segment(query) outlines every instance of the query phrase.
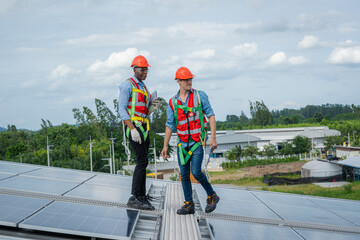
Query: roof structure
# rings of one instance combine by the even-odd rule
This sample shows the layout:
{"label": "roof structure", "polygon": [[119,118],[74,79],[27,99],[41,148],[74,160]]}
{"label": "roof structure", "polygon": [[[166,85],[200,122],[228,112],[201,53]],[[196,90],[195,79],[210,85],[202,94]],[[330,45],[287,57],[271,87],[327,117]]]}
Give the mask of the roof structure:
{"label": "roof structure", "polygon": [[130,194],[131,177],[94,172],[90,172],[0,161],[0,239],[7,239],[162,239],[226,239],[355,239],[360,239],[360,201],[355,201],[259,191],[213,186],[221,199],[216,210],[212,213],[203,213],[206,202],[206,193],[199,184],[192,185],[196,207],[196,214],[183,216],[176,214],[176,209],[183,205],[183,196],[181,184],[177,182],[148,179],[147,192],[152,198],[151,202],[155,207],[155,211],[146,211],[127,208],[126,202]]}
{"label": "roof structure", "polygon": [[360,157],[352,157],[341,161],[337,161],[336,164],[343,165],[343,166],[347,166],[355,168],[360,168]]}

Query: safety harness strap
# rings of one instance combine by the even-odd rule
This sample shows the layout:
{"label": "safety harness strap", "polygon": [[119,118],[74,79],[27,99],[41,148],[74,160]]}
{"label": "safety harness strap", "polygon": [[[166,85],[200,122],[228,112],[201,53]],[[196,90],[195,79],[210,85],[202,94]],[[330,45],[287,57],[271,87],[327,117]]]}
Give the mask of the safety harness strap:
{"label": "safety harness strap", "polygon": [[[180,163],[181,165],[185,165],[188,161],[192,155],[195,150],[200,146],[201,146],[200,142],[196,142],[189,151],[186,151],[182,146],[180,142],[178,144],[179,151]],[[184,156],[185,154],[185,158]]]}

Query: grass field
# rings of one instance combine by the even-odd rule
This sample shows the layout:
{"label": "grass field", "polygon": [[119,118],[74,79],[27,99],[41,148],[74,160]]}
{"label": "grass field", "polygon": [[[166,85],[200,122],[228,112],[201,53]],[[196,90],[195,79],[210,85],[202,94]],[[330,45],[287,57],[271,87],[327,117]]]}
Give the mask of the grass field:
{"label": "grass field", "polygon": [[[256,177],[254,178],[245,178],[233,180],[232,179],[214,180],[210,182],[213,184],[225,184],[249,187],[260,190],[269,191],[288,193],[296,194],[317,196],[335,198],[347,199],[356,200],[360,200],[360,182],[352,182],[349,184],[341,187],[329,188],[325,188],[312,184],[290,185],[284,185],[272,186],[270,187],[266,184],[262,182],[263,178],[261,177]],[[229,171],[225,172],[211,173],[212,176],[219,175],[224,175],[229,174]],[[280,176],[282,177],[295,178],[299,178],[299,175],[290,175]]]}

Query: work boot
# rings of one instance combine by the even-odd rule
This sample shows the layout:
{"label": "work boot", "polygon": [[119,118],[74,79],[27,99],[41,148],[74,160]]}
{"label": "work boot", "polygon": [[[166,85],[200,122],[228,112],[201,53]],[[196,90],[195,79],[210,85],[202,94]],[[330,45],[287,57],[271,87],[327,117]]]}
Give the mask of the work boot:
{"label": "work boot", "polygon": [[128,201],[127,204],[129,207],[138,209],[143,210],[154,210],[152,209],[151,209],[149,205],[142,201],[140,197],[132,196],[131,196]]}
{"label": "work boot", "polygon": [[148,196],[147,196],[143,195],[145,196],[140,196],[140,200],[144,203],[149,207],[149,210],[154,210],[155,208],[149,201],[150,197]]}
{"label": "work boot", "polygon": [[181,215],[194,214],[195,212],[195,206],[193,202],[185,201],[185,205],[184,205],[179,209],[177,210],[177,214]]}
{"label": "work boot", "polygon": [[220,199],[216,192],[212,195],[210,197],[209,195],[206,201],[207,203],[205,210],[205,213],[209,213],[214,211],[216,207],[216,205],[219,201]]}

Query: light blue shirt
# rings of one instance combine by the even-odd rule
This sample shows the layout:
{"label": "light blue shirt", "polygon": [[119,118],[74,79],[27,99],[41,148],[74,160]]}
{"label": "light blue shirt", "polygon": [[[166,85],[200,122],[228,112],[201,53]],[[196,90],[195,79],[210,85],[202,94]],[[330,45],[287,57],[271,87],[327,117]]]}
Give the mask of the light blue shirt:
{"label": "light blue shirt", "polygon": [[[130,117],[127,111],[127,107],[129,99],[132,95],[132,85],[129,81],[125,81],[119,85],[119,93],[118,106],[120,118],[122,121],[126,120],[130,120]],[[145,91],[145,85],[144,81],[141,81],[141,82],[134,76],[132,77],[138,85],[141,90]]]}
{"label": "light blue shirt", "polygon": [[[215,115],[207,95],[204,91],[198,90],[200,97],[202,108],[207,118],[211,117],[211,116]],[[176,128],[175,123],[176,125],[174,113],[172,109],[169,104],[167,108],[167,119],[166,126],[170,128],[173,132],[176,132]],[[182,101],[179,96],[179,91],[176,95],[176,98],[183,104],[181,105],[187,106],[190,94],[189,93],[185,102]],[[196,142],[188,142],[186,143],[181,141],[182,147],[191,146]],[[190,90],[193,91],[193,90],[194,89]]]}

